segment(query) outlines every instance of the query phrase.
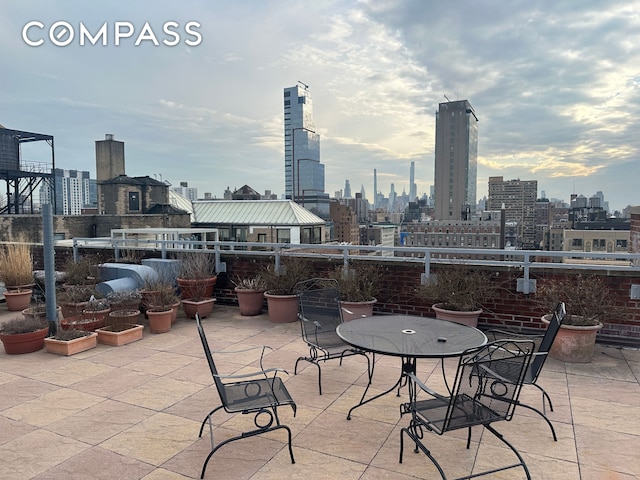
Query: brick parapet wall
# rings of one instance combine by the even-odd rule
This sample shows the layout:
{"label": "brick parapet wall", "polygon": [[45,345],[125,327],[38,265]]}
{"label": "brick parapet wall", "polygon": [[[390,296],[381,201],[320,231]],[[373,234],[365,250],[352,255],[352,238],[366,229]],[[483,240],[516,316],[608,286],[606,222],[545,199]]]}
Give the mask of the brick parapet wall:
{"label": "brick parapet wall", "polygon": [[[545,328],[540,319],[544,313],[534,300],[534,294],[527,295],[516,291],[518,273],[498,268],[488,269],[501,281],[501,293],[499,298],[487,303],[479,321],[480,328],[507,328],[511,330],[524,332],[539,331]],[[415,295],[425,268],[420,264],[386,260],[378,262],[383,267],[386,277],[384,288],[377,297],[378,301],[373,311],[378,314],[408,314],[434,316],[431,305]],[[628,319],[606,323],[599,335],[599,341],[628,345],[640,348],[640,302],[629,298],[631,284],[640,284],[640,275],[627,272],[608,271],[605,277],[605,282],[615,295],[615,303],[627,311]],[[238,305],[232,280],[237,277],[248,277],[260,272],[274,261],[270,256],[223,254],[222,259],[226,264],[226,272],[219,274],[215,289],[215,295],[219,304]],[[342,260],[314,259],[309,265],[309,277],[324,276],[337,266],[342,264]],[[575,274],[578,270],[567,268],[548,270],[537,269],[530,275],[540,284],[549,278]],[[71,257],[71,248],[56,248],[56,266],[59,270],[66,259]],[[109,249],[101,250],[89,249],[86,253],[97,255],[104,261],[113,261],[113,251]],[[42,264],[42,247],[33,249],[36,266]],[[580,273],[593,273],[602,275],[603,271],[580,270]],[[147,256],[158,257],[159,253],[150,251]]]}

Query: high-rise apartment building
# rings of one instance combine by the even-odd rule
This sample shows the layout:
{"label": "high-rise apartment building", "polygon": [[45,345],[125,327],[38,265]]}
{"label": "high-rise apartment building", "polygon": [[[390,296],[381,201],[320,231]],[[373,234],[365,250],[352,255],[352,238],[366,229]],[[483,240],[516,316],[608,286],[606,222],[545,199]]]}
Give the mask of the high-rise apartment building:
{"label": "high-rise apartment building", "polygon": [[450,102],[440,103],[436,116],[435,165],[435,218],[439,220],[451,220],[467,219],[475,213],[476,203],[478,119],[468,100]]}
{"label": "high-rise apartment building", "polygon": [[[83,208],[95,208],[97,205],[97,190],[96,181],[90,178],[90,173],[86,171],[56,169],[53,170],[53,181],[55,185],[55,197],[56,215],[80,215]],[[40,190],[40,202],[43,204],[52,203],[54,189],[48,183],[44,183]]]}
{"label": "high-rise apartment building", "polygon": [[500,177],[489,177],[488,191],[487,210],[504,210],[506,223],[513,223],[516,227],[516,245],[511,245],[521,249],[535,249],[540,247],[536,243],[536,214],[537,180],[523,181],[518,179],[505,181]]}
{"label": "high-rise apartment building", "polygon": [[329,218],[329,195],[325,193],[324,165],[320,163],[319,135],[315,131],[311,96],[307,85],[300,82],[295,86],[284,89],[284,144],[285,174],[285,199],[291,199],[324,218]]}
{"label": "high-rise apartment building", "polygon": [[172,187],[171,190],[178,193],[183,196],[192,201],[198,200],[198,195],[196,187],[189,187],[187,182],[180,182],[180,187]]}

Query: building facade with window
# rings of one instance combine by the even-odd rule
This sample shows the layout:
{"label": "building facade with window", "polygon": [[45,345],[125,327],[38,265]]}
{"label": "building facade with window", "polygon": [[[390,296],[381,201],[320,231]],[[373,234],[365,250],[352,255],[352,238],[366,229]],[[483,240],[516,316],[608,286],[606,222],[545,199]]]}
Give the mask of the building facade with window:
{"label": "building facade with window", "polygon": [[285,174],[285,198],[296,202],[325,219],[329,217],[329,195],[325,193],[325,172],[324,165],[320,163],[320,139],[315,129],[311,96],[307,85],[298,82],[297,86],[284,88],[284,152]]}
{"label": "building facade with window", "polygon": [[455,220],[468,219],[475,213],[476,203],[478,120],[473,108],[467,100],[440,103],[436,116],[435,165],[435,220]]}
{"label": "building facade with window", "polygon": [[[51,187],[50,183],[44,182],[40,190],[40,204],[55,203],[56,208],[54,214],[59,215],[81,215],[83,209],[90,208],[95,208],[97,205],[97,192],[95,179],[91,179],[89,171],[67,170],[55,168],[52,173],[55,189]],[[53,201],[54,190],[56,198],[54,203]]]}

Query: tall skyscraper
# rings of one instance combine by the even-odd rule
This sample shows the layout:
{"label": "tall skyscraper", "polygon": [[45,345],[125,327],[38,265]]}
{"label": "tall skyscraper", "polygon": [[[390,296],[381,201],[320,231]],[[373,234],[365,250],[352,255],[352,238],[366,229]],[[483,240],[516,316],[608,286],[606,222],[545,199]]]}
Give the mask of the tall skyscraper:
{"label": "tall skyscraper", "polygon": [[285,198],[293,200],[310,210],[314,211],[324,218],[329,218],[329,196],[325,192],[324,165],[320,163],[319,135],[315,133],[311,96],[307,86],[300,81],[296,86],[284,88],[284,142],[285,172]]}
{"label": "tall skyscraper", "polygon": [[374,169],[374,183],[373,187],[374,193],[373,201],[373,205],[374,211],[378,206],[378,202],[377,198],[378,198],[377,178],[377,169]]}
{"label": "tall skyscraper", "polygon": [[412,202],[416,200],[417,194],[417,186],[415,183],[415,163],[413,160],[410,165],[410,172],[409,195],[409,200],[412,201]]}
{"label": "tall skyscraper", "polygon": [[451,219],[456,220],[466,218],[468,214],[475,213],[476,203],[478,119],[468,100],[450,102],[440,103],[436,118],[435,165],[435,218],[439,220]]}
{"label": "tall skyscraper", "polygon": [[348,179],[346,180],[345,181],[344,193],[343,197],[347,199],[350,198],[352,198],[351,191],[350,183]]}

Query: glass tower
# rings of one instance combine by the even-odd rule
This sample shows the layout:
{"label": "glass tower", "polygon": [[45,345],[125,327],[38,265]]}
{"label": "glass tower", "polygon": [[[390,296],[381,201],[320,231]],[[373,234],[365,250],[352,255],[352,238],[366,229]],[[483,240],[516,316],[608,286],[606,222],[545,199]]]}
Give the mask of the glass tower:
{"label": "glass tower", "polygon": [[329,216],[329,196],[325,193],[325,186],[324,165],[320,163],[320,155],[319,136],[315,131],[311,96],[307,85],[300,82],[295,86],[284,89],[284,142],[285,172],[285,198],[291,199],[324,218]]}

